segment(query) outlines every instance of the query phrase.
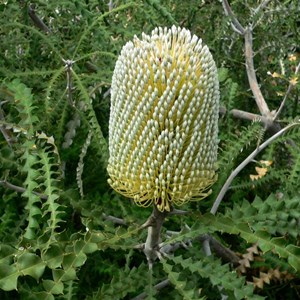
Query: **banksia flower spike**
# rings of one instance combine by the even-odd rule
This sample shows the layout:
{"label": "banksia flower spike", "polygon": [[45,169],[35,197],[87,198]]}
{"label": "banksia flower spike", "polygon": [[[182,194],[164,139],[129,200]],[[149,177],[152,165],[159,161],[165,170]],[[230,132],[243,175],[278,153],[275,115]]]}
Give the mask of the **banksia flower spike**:
{"label": "banksia flower spike", "polygon": [[142,39],[135,38],[124,46],[117,61],[112,79],[111,94],[111,108],[109,126],[109,163],[107,169],[110,177],[109,182],[113,189],[127,197],[133,198],[138,205],[145,206],[154,204],[160,212],[170,211],[173,204],[180,205],[190,200],[200,200],[209,195],[211,185],[217,180],[215,171],[217,156],[219,97],[219,89],[216,66],[208,47],[202,44],[202,40],[191,34],[189,30],[173,26],[171,29],[163,28],[156,28],[150,35],[142,34]]}

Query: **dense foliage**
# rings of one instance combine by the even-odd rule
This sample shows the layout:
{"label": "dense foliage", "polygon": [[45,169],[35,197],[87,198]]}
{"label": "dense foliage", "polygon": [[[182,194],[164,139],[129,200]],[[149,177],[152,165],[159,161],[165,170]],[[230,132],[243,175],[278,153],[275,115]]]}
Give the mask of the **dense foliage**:
{"label": "dense foliage", "polygon": [[[206,0],[200,1],[157,0],[119,1],[90,0],[80,1],[22,1],[10,0],[0,2],[0,131],[0,299],[219,299],[226,296],[230,299],[297,299],[300,293],[299,277],[300,265],[299,231],[300,211],[300,180],[299,81],[300,41],[299,22],[300,6],[298,0],[276,1],[253,0],[224,2]],[[107,183],[108,127],[111,77],[117,57],[123,45],[135,35],[150,31],[157,26],[172,26],[173,24],[187,27],[208,45],[218,66],[221,95],[219,134],[218,180],[213,187],[213,193],[203,201],[186,204],[181,207],[188,214],[168,215],[163,226],[161,252],[165,254],[149,269],[141,246],[145,241],[148,231],[142,227],[151,213],[151,208],[141,208],[114,192]],[[250,87],[245,65],[247,54],[247,31],[239,34],[239,25],[253,34],[254,69],[262,95],[268,106],[270,114],[264,114],[254,99],[258,94],[254,87]],[[227,179],[238,166],[238,173],[230,184],[216,214],[209,212]],[[284,99],[284,105],[279,116],[275,115]],[[259,148],[265,142],[266,148]]]}

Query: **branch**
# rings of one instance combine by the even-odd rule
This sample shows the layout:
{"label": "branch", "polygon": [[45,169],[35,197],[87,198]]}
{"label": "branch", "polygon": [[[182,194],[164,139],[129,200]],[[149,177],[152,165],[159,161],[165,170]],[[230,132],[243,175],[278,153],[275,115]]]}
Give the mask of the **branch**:
{"label": "branch", "polygon": [[244,40],[245,38],[245,50],[246,68],[249,84],[255,99],[257,105],[260,111],[261,115],[267,118],[267,119],[270,118],[270,111],[266,102],[261,92],[260,88],[258,84],[254,67],[253,58],[253,43],[252,30],[251,26],[248,26],[245,31]]}
{"label": "branch", "polygon": [[260,115],[244,111],[235,109],[232,109],[230,112],[233,116],[234,117],[241,119],[248,120],[253,122],[254,121],[260,121],[265,124],[265,123],[269,122],[268,119]]}
{"label": "branch", "polygon": [[[12,132],[5,128],[5,126],[0,125],[0,130],[4,138],[5,139],[9,146],[11,146],[14,141],[15,143],[15,140],[13,136]],[[4,114],[4,113],[1,107],[1,101],[0,104],[0,121],[5,121]]]}
{"label": "branch", "polygon": [[146,241],[144,247],[144,252],[147,258],[150,270],[151,268],[152,270],[153,262],[154,262],[156,258],[160,256],[159,249],[159,244],[161,240],[160,235],[162,226],[165,219],[168,213],[169,212],[160,212],[154,205],[153,211],[151,215],[144,225],[142,227],[148,226],[148,233]]}
{"label": "branch", "polygon": [[[234,266],[238,267],[240,258],[231,250],[223,245],[217,240],[212,236],[208,234],[204,234],[196,237],[195,240],[203,243],[203,250],[207,256],[211,255],[210,248],[219,257],[224,261],[230,263]],[[175,244],[169,244],[163,245],[160,249],[162,252],[167,254],[174,253],[178,248],[182,248],[187,249],[192,246],[192,239],[188,239],[183,241],[174,243]],[[180,232],[167,231],[167,235],[171,238],[180,234]],[[186,228],[191,229],[187,227],[187,225]]]}
{"label": "branch", "polygon": [[[154,286],[155,289],[159,291],[160,290],[164,288],[170,284],[170,283],[169,279],[166,279]],[[144,292],[139,295],[131,299],[132,300],[140,300],[145,299],[148,295]]]}
{"label": "branch", "polygon": [[123,220],[123,219],[115,217],[110,215],[106,215],[104,212],[102,215],[105,220],[113,222],[114,224],[121,225],[127,225],[126,221]]}
{"label": "branch", "polygon": [[47,33],[50,33],[51,31],[40,18],[36,15],[35,10],[35,6],[34,4],[30,4],[28,9],[28,13],[34,24],[43,31]]}
{"label": "branch", "polygon": [[222,3],[224,10],[226,16],[230,17],[231,21],[231,25],[234,31],[241,35],[244,35],[245,30],[244,27],[243,27],[235,16],[227,0],[223,0]]}
{"label": "branch", "polygon": [[268,129],[271,134],[275,134],[276,133],[281,129],[280,124],[276,123],[278,122],[273,122],[269,119],[263,116],[236,109],[232,109],[230,112],[234,117],[251,121],[261,121],[264,125],[266,129]]}
{"label": "branch", "polygon": [[264,0],[253,12],[253,17],[254,17],[258,14],[260,10],[264,9],[272,0]]}
{"label": "branch", "polygon": [[169,214],[170,215],[185,215],[190,213],[187,211],[176,209],[172,208],[174,209],[170,211]]}
{"label": "branch", "polygon": [[212,254],[210,246],[210,244],[209,240],[205,238],[206,239],[203,239],[202,243],[202,247],[204,252],[206,256],[211,256]]}
{"label": "branch", "polygon": [[[265,123],[269,123],[269,120],[266,118],[260,115],[244,111],[236,109],[233,109],[229,111],[229,115],[230,114],[234,117],[240,119],[252,121],[259,121],[265,124]],[[221,106],[219,109],[219,113],[221,116],[226,115],[227,111],[227,109],[226,108]]]}
{"label": "branch", "polygon": [[258,154],[276,139],[282,135],[287,131],[293,127],[298,125],[299,127],[300,123],[294,123],[285,127],[272,136],[262,144],[258,147],[240,164],[231,174],[226,181],[218,195],[212,207],[210,212],[215,215],[221,202],[230,185],[233,180],[245,166],[255,158],[257,154]]}
{"label": "branch", "polygon": [[67,97],[69,102],[72,107],[75,107],[75,104],[73,100],[72,94],[73,90],[72,79],[72,75],[74,72],[72,68],[72,67],[75,62],[76,61],[70,60],[65,60],[63,59],[64,64],[65,62],[65,67],[67,78],[67,88],[66,86],[67,93]]}
{"label": "branch", "polygon": [[[211,256],[212,254],[210,244],[210,240],[208,235],[203,235],[204,239],[202,241],[202,247],[204,252],[206,256]],[[220,292],[221,296],[221,299],[227,299],[228,297],[227,295],[222,293],[222,291],[224,288],[224,287],[219,285],[218,288]]]}
{"label": "branch", "polygon": [[[257,105],[262,116],[269,120],[266,124],[268,129],[272,125],[271,114],[267,104],[261,92],[256,76],[253,59],[254,54],[253,51],[253,45],[252,28],[250,25],[245,28],[241,25],[233,13],[229,4],[227,0],[223,0],[222,2],[225,14],[231,18],[232,26],[235,31],[244,36],[245,44],[245,58],[246,68],[249,84]],[[261,9],[267,5],[268,1],[265,1],[261,6],[256,9]]]}
{"label": "branch", "polygon": [[220,257],[223,261],[231,263],[234,267],[237,267],[239,265],[239,261],[240,259],[233,251],[228,248],[224,246],[217,240],[212,236],[207,234],[206,235],[202,235],[196,238],[198,240],[203,243],[206,241],[208,242],[212,249],[216,254],[219,258]]}
{"label": "branch", "polygon": [[[26,189],[22,187],[14,185],[10,183],[5,180],[0,180],[0,185],[1,185],[7,188],[15,191],[19,193],[22,193],[26,191]],[[42,199],[47,200],[48,198],[48,196],[47,195],[36,192],[33,192],[33,194],[34,194],[41,198]]]}
{"label": "branch", "polygon": [[264,16],[264,12],[260,12],[273,0],[265,0],[255,9],[250,9],[252,10],[251,17],[253,21],[252,23],[254,28],[262,21]]}
{"label": "branch", "polygon": [[114,6],[113,0],[110,0],[108,4],[109,11],[113,11],[111,10],[115,7]]}

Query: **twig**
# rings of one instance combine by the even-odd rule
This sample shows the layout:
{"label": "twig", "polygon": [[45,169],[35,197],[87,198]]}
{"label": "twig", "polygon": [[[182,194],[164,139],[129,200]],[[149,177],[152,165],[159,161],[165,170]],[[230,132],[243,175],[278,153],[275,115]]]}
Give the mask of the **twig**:
{"label": "twig", "polygon": [[185,211],[177,209],[173,209],[169,214],[170,215],[185,215],[190,213],[187,211]]}
{"label": "twig", "polygon": [[[7,188],[15,191],[19,193],[22,193],[26,191],[26,189],[22,187],[14,185],[10,183],[5,180],[0,180],[0,185],[1,185]],[[48,198],[48,196],[47,195],[36,192],[33,191],[32,193],[36,195],[42,199],[47,200]]]}
{"label": "twig", "polygon": [[76,61],[70,60],[66,60],[62,59],[65,64],[65,68],[67,77],[67,88],[66,86],[67,93],[67,97],[69,102],[71,106],[75,107],[75,103],[73,101],[72,93],[73,89],[72,82],[72,75],[73,71],[72,67],[75,62]]}
{"label": "twig", "polygon": [[270,119],[267,118],[263,116],[236,109],[232,109],[230,112],[234,117],[251,121],[261,121],[264,125],[267,130],[272,134],[274,134],[278,132],[281,128],[280,124],[276,122],[271,122]]}
{"label": "twig", "polygon": [[241,35],[244,35],[245,30],[244,27],[243,27],[235,16],[227,0],[223,0],[222,3],[225,13],[226,16],[230,17],[231,21],[231,25],[234,31]]}
{"label": "twig", "polygon": [[30,17],[36,26],[46,33],[50,33],[51,31],[40,18],[36,15],[35,10],[35,6],[34,4],[30,4],[28,9],[28,13]]}
{"label": "twig", "polygon": [[226,181],[218,195],[210,211],[212,214],[216,214],[216,213],[221,202],[230,185],[233,180],[246,165],[254,159],[257,154],[258,154],[276,139],[290,129],[295,126],[299,126],[300,124],[300,123],[294,123],[285,127],[272,136],[262,144],[255,149],[237,168],[233,171]]}
{"label": "twig", "polygon": [[204,239],[202,242],[202,247],[204,252],[206,256],[211,256],[212,254],[211,250],[210,245],[209,239],[205,238]]}
{"label": "twig", "polygon": [[262,20],[264,16],[264,15],[262,12],[260,16],[259,13],[259,12],[265,8],[269,3],[272,0],[266,0],[262,2],[256,9],[252,9],[253,12],[252,13],[251,17],[253,21],[253,28],[255,28]]}
{"label": "twig", "polygon": [[111,10],[115,7],[114,6],[113,0],[110,0],[108,4],[109,11],[113,11]]}
{"label": "twig", "polygon": [[201,242],[208,241],[211,248],[216,254],[219,257],[223,260],[230,263],[235,267],[237,267],[239,265],[239,261],[240,259],[233,251],[228,248],[224,246],[212,236],[207,234],[206,235],[202,235],[196,238]]}
{"label": "twig", "polygon": [[[207,237],[205,234],[204,239],[202,242],[202,247],[204,252],[206,256],[211,256],[212,254],[210,246],[210,242],[208,234]],[[221,299],[223,300],[223,299],[225,300],[229,297],[226,294],[222,293],[222,291],[224,288],[224,287],[219,285],[218,287],[218,291],[219,289],[221,295]]]}
{"label": "twig", "polygon": [[[153,287],[157,290],[160,290],[164,288],[170,284],[170,283],[169,279],[166,279],[164,280]],[[146,298],[147,297],[147,293],[144,292],[139,295],[131,299],[132,300],[141,300]]]}
{"label": "twig", "polygon": [[120,225],[127,225],[127,224],[123,219],[108,215],[107,215],[103,213],[102,215],[104,219],[112,222],[115,224]]}
{"label": "twig", "polygon": [[260,10],[264,9],[272,0],[266,0],[262,2],[253,12],[253,17],[258,14]]}
{"label": "twig", "polygon": [[[0,130],[4,138],[10,147],[11,146],[12,146],[13,141],[14,143],[14,138],[12,132],[5,128],[5,126],[0,125]],[[0,121],[5,121],[4,113],[1,106],[2,103],[0,101]]]}
{"label": "twig", "polygon": [[[219,257],[224,261],[229,263],[236,267],[239,263],[240,258],[231,250],[223,245],[217,240],[212,236],[208,234],[204,234],[196,237],[195,240],[201,242],[201,243],[208,242],[210,249],[208,249],[208,245],[203,245],[203,250],[207,255],[211,255],[211,250]],[[166,244],[159,249],[164,253],[168,254],[172,253],[181,247],[187,249],[192,246],[192,239],[188,239],[183,241],[172,244]],[[171,238],[175,235],[176,236],[180,234],[180,232],[166,231],[167,235]]]}
{"label": "twig", "polygon": [[235,117],[241,119],[252,121],[261,121],[263,123],[269,122],[266,118],[260,115],[244,111],[236,109],[233,109],[229,112]]}
{"label": "twig", "polygon": [[[290,93],[293,89],[295,86],[294,84],[290,83],[286,93],[285,94],[285,95],[282,102],[273,119],[273,121],[277,120],[277,119],[281,112]],[[297,75],[300,69],[300,61],[296,68],[294,74]]]}

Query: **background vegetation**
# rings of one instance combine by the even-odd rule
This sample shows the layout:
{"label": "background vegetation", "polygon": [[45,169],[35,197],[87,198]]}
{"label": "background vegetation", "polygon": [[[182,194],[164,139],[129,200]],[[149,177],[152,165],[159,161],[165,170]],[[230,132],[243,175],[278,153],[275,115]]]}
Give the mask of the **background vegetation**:
{"label": "background vegetation", "polygon": [[[186,1],[177,0],[117,1],[88,0],[82,1],[0,1],[0,131],[0,299],[222,299],[300,299],[300,257],[299,238],[300,204],[300,176],[299,86],[298,80],[300,42],[299,19],[300,8],[298,0],[272,1]],[[121,197],[109,188],[106,174],[110,84],[115,62],[122,46],[136,34],[149,33],[155,26],[171,26],[175,24],[186,27],[202,38],[212,51],[218,67],[221,90],[219,178],[213,189],[213,194],[205,200],[182,207],[188,214],[168,216],[163,226],[161,251],[169,255],[154,264],[153,270],[149,271],[145,256],[141,250],[147,233],[141,226],[151,214],[151,209],[138,208],[129,200]],[[219,193],[230,175],[237,168],[239,173],[224,190],[226,194],[221,197]],[[218,196],[222,201],[216,214],[209,213]],[[251,152],[258,150],[265,140],[268,146],[254,157],[247,158]],[[237,166],[243,162],[250,162],[245,166]],[[252,50],[255,64],[251,64]],[[286,127],[284,136],[279,132]]]}

